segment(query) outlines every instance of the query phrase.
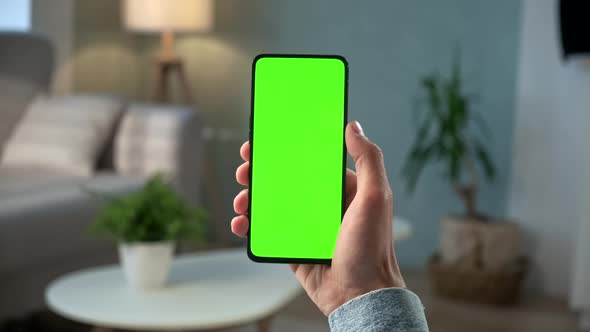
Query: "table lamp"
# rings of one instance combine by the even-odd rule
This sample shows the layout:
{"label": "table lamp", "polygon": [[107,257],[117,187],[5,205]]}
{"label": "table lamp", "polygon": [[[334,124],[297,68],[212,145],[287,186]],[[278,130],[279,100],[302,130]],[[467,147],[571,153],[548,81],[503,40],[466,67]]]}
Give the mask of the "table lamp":
{"label": "table lamp", "polygon": [[182,60],[176,53],[174,49],[174,34],[186,32],[202,32],[210,30],[212,26],[212,0],[124,0],[123,7],[125,25],[128,30],[136,32],[161,34],[161,48],[155,60],[156,70],[156,83],[153,97],[157,100],[164,101],[168,99],[169,95],[168,79],[171,74],[176,73],[187,103],[193,102],[188,80],[185,74]]}

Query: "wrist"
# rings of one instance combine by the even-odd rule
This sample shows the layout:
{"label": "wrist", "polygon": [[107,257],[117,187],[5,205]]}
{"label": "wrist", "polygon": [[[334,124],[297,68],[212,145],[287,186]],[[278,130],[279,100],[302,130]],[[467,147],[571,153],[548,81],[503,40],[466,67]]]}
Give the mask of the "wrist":
{"label": "wrist", "polygon": [[357,298],[365,295],[382,289],[393,288],[406,288],[405,283],[401,277],[398,278],[393,278],[386,282],[382,282],[373,284],[366,287],[352,289],[348,289],[342,292],[340,297],[336,298],[338,299],[332,303],[331,303],[321,310],[327,318],[333,311],[334,311],[343,305]]}

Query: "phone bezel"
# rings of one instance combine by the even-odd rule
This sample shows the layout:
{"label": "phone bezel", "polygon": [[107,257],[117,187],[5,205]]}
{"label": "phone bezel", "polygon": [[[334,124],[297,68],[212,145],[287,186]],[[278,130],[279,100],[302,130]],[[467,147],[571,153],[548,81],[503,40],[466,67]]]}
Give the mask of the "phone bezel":
{"label": "phone bezel", "polygon": [[[337,55],[301,54],[286,54],[264,53],[256,56],[252,63],[251,88],[251,99],[249,125],[250,159],[250,165],[249,174],[250,182],[248,194],[248,210],[247,215],[250,220],[250,211],[252,199],[251,195],[252,181],[253,158],[254,144],[253,136],[254,126],[254,113],[255,83],[256,63],[263,58],[311,58],[334,59],[340,60],[344,64],[345,72],[344,112],[342,130],[343,153],[342,158],[342,182],[341,219],[344,215],[345,211],[345,191],[346,167],[347,161],[346,157],[347,151],[344,136],[348,118],[348,92],[349,66],[347,61],[343,56]],[[251,247],[250,229],[247,235],[248,239],[247,244],[247,255],[252,261],[262,263],[288,263],[311,264],[331,264],[331,259],[296,258],[290,257],[270,257],[258,256],[252,253]]]}

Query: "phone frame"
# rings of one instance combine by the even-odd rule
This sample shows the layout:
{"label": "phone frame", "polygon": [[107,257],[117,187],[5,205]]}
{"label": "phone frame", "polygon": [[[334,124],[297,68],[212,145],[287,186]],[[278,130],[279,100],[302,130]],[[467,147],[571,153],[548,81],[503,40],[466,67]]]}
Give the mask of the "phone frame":
{"label": "phone frame", "polygon": [[[342,136],[343,147],[342,162],[342,179],[341,220],[345,213],[346,191],[346,183],[347,151],[344,137],[348,118],[348,94],[349,66],[347,61],[343,56],[337,55],[301,54],[288,54],[264,53],[256,56],[252,62],[251,95],[251,108],[249,120],[250,163],[249,174],[250,183],[248,193],[248,208],[247,215],[250,220],[250,211],[252,199],[251,195],[253,183],[252,179],[254,143],[253,137],[254,125],[254,113],[255,83],[256,63],[263,58],[308,58],[335,59],[340,60],[344,65],[345,69],[344,115],[343,113]],[[331,259],[316,259],[302,258],[280,257],[266,257],[254,255],[251,250],[251,245],[250,228],[247,234],[248,239],[247,244],[247,255],[252,261],[262,263],[289,263],[312,264],[331,264]]]}

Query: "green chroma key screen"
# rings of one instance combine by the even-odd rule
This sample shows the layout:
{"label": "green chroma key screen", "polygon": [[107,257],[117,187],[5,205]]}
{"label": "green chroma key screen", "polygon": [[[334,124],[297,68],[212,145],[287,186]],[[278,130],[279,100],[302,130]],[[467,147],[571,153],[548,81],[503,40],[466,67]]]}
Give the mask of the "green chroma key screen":
{"label": "green chroma key screen", "polygon": [[335,56],[260,55],[254,60],[251,123],[251,169],[249,255],[254,261],[285,262],[326,262],[332,258],[342,218],[345,159],[344,130],[346,123],[347,81],[347,64],[343,57]]}

